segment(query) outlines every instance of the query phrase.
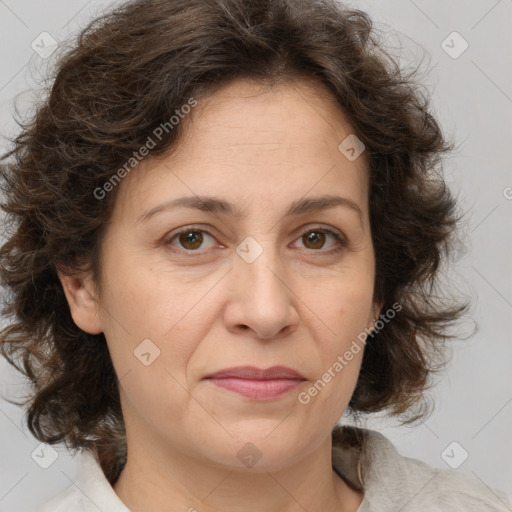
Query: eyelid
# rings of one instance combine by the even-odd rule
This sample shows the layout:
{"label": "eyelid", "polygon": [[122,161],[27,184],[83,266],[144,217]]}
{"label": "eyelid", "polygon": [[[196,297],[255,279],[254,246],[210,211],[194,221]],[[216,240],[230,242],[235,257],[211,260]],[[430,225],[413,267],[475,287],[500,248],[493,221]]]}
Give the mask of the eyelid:
{"label": "eyelid", "polygon": [[332,235],[337,243],[334,248],[328,249],[317,249],[319,250],[309,249],[305,248],[304,250],[314,255],[320,256],[325,255],[329,255],[337,253],[347,248],[349,244],[347,239],[344,234],[337,230],[333,228],[329,228],[320,226],[313,226],[307,229],[299,228],[302,234],[294,240],[300,239],[304,234],[311,232],[319,232]]}
{"label": "eyelid", "polygon": [[[162,239],[162,244],[167,247],[168,246],[174,247],[171,242],[176,239],[180,235],[188,232],[192,232],[196,231],[205,233],[209,236],[216,240],[218,238],[209,231],[212,229],[210,226],[207,227],[199,225],[190,225],[177,229],[179,230],[166,235]],[[176,247],[176,252],[180,252],[184,254],[202,254],[206,250],[197,250],[193,251],[191,250],[181,249]],[[224,247],[221,243],[220,246]]]}

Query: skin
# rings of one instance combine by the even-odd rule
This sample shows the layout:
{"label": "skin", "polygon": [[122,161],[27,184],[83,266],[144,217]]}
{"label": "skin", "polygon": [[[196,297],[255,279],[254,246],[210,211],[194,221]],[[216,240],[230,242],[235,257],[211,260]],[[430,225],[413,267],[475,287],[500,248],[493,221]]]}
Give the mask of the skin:
{"label": "skin", "polygon": [[[372,328],[381,308],[372,302],[375,262],[368,215],[368,163],[365,154],[350,162],[337,147],[352,132],[341,110],[324,85],[302,80],[269,88],[247,81],[236,81],[200,101],[184,122],[185,131],[176,151],[162,159],[146,159],[122,181],[101,251],[101,292],[87,272],[71,277],[60,275],[75,323],[89,333],[104,332],[120,385],[121,400],[127,431],[128,461],[113,489],[132,512],[194,510],[203,512],[224,511],[356,511],[364,495],[349,488],[331,467],[331,432],[345,410],[356,385],[363,353],[362,349],[306,406],[297,400],[299,392],[309,389],[366,328]],[[299,371],[307,379],[291,392],[269,401],[257,402],[203,380],[211,372],[243,364],[265,368],[281,364]],[[146,212],[173,198],[212,195],[236,204],[246,215],[239,217],[183,207],[165,210],[143,221],[137,220]],[[340,206],[287,217],[283,215],[292,201],[332,194],[350,199],[361,208],[362,217],[348,207]],[[237,246],[250,235],[263,251],[251,264],[236,253]],[[146,366],[133,353],[145,338],[159,348],[160,355]],[[262,458],[249,468],[236,455],[250,441]],[[346,247],[329,234],[312,241],[306,236],[316,229],[328,229],[346,238]],[[179,228],[190,227],[203,238],[194,243],[175,236]]]}

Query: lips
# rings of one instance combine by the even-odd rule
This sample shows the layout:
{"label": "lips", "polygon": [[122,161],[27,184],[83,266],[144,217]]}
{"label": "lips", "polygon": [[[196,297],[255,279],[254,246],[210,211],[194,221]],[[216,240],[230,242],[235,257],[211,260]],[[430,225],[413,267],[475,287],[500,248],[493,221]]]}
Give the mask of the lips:
{"label": "lips", "polygon": [[289,392],[301,384],[305,380],[303,376],[295,370],[282,366],[275,366],[265,370],[250,366],[239,367],[226,369],[214,373],[205,378],[210,382],[217,387],[236,393],[250,399],[260,401],[271,400],[282,396]]}
{"label": "lips", "polygon": [[284,366],[274,366],[265,370],[250,366],[245,366],[241,367],[235,367],[222,370],[214,373],[205,378],[235,378],[251,380],[263,380],[286,379],[291,379],[304,380],[304,378],[301,374],[294,370]]}

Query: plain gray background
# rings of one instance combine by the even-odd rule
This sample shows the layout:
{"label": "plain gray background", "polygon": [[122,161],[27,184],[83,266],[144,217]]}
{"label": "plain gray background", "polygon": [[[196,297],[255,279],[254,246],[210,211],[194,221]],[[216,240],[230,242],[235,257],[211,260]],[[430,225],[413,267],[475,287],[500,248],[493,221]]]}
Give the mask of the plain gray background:
{"label": "plain gray background", "polygon": [[[431,70],[424,82],[432,94],[433,109],[446,132],[453,135],[461,149],[444,163],[447,183],[458,194],[462,209],[469,211],[465,242],[467,249],[455,256],[450,274],[452,288],[472,297],[473,307],[465,332],[470,332],[475,321],[479,331],[467,341],[456,342],[451,364],[433,394],[437,407],[430,418],[412,428],[396,426],[396,422],[382,418],[371,418],[366,426],[379,429],[393,441],[400,452],[441,468],[452,466],[512,496],[512,345],[511,341],[512,323],[512,173],[510,165],[512,93],[511,67],[512,29],[512,0],[436,1],[420,0],[366,1],[346,2],[368,12],[379,30],[384,31],[390,47],[403,46],[401,62],[411,66],[426,55],[425,66]],[[0,0],[0,51],[1,55],[0,96],[1,136],[12,135],[17,128],[12,119],[15,99],[21,111],[31,104],[33,96],[30,90],[39,83],[51,58],[46,58],[33,49],[43,37],[48,51],[48,34],[59,43],[78,31],[90,17],[114,3],[106,0],[45,0]],[[35,509],[39,504],[71,484],[77,476],[78,458],[71,458],[62,447],[57,447],[58,459],[45,470],[31,458],[40,443],[29,434],[24,424],[22,410],[2,400],[0,404],[0,511],[25,511]],[[12,397],[20,396],[25,388],[23,382],[3,360],[0,364],[0,395]]]}

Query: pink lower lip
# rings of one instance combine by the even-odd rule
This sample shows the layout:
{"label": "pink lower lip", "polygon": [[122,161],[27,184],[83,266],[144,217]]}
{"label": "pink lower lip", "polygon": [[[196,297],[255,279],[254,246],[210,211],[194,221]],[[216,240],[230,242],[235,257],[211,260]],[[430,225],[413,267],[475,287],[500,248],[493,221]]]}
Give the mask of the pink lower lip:
{"label": "pink lower lip", "polygon": [[281,379],[259,380],[227,377],[225,378],[214,378],[208,379],[214,384],[218,386],[238,393],[252,399],[259,400],[268,400],[282,395],[298,386],[304,380],[294,379]]}

